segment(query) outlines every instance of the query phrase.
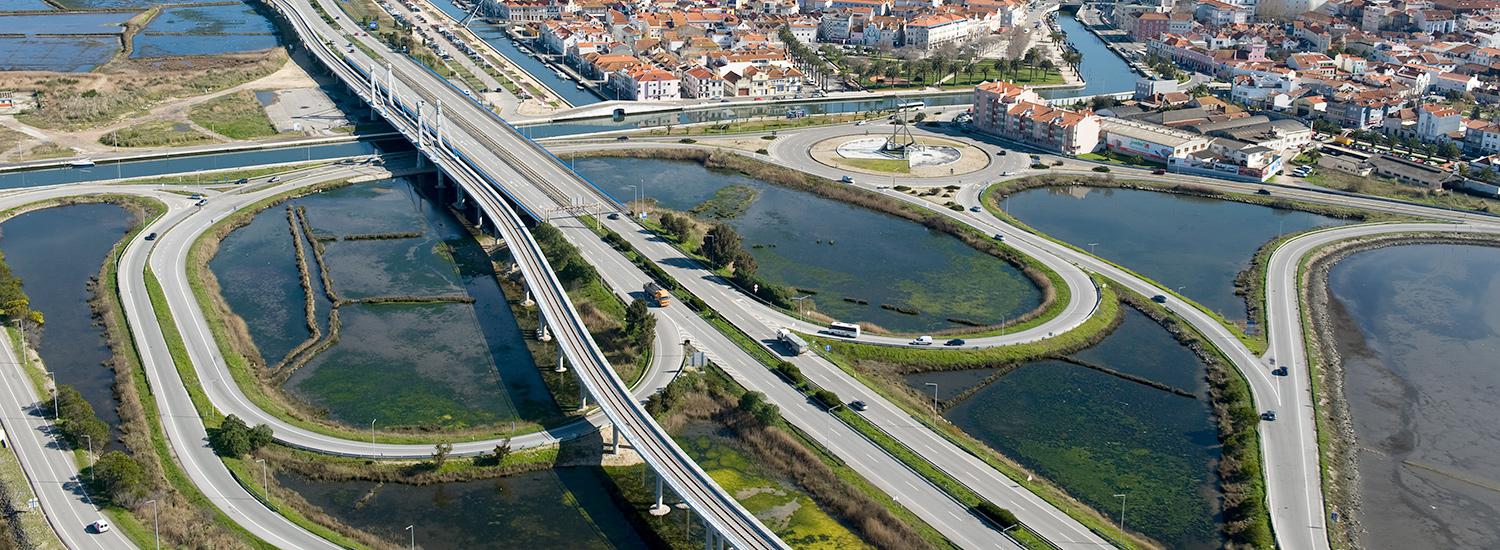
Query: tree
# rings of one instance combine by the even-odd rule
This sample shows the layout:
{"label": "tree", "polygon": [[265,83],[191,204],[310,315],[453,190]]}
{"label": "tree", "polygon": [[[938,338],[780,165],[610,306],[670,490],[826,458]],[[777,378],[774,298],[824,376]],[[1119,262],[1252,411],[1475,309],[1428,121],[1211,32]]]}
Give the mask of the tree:
{"label": "tree", "polygon": [[212,429],[209,434],[210,444],[217,454],[228,457],[242,457],[272,442],[273,436],[271,428],[263,423],[252,428],[235,415],[231,414],[225,418],[218,428]]}
{"label": "tree", "polygon": [[435,446],[435,451],[432,456],[432,470],[440,469],[445,463],[453,449],[453,445],[448,443],[440,443]]}
{"label": "tree", "polygon": [[647,303],[641,299],[636,299],[627,307],[624,332],[633,345],[637,347],[644,347],[649,346],[651,339],[654,334],[656,319],[650,312]]}
{"label": "tree", "polygon": [[99,419],[91,405],[86,401],[76,389],[69,385],[62,385],[57,388],[57,409],[53,413],[59,420],[59,428],[66,439],[76,446],[84,445],[86,439],[90,440],[102,447],[106,443],[109,436],[109,426]]}
{"label": "tree", "polygon": [[92,476],[96,489],[112,502],[124,504],[137,500],[148,491],[148,479],[141,465],[121,451],[116,450],[105,453],[92,465]]}
{"label": "tree", "polygon": [[741,238],[733,228],[724,223],[716,223],[704,237],[702,252],[709,261],[717,267],[727,267],[733,263],[741,249]]}
{"label": "tree", "polygon": [[739,409],[747,413],[760,424],[768,426],[774,424],[780,417],[779,408],[773,403],[767,401],[764,394],[755,391],[751,391],[741,395],[738,405]]}
{"label": "tree", "polygon": [[1463,154],[1460,148],[1457,144],[1450,140],[1451,141],[1444,141],[1438,148],[1437,154],[1443,157],[1451,159],[1458,159]]}
{"label": "tree", "polygon": [[494,449],[491,456],[496,465],[502,464],[506,458],[510,455],[512,451],[510,438],[506,436]]}

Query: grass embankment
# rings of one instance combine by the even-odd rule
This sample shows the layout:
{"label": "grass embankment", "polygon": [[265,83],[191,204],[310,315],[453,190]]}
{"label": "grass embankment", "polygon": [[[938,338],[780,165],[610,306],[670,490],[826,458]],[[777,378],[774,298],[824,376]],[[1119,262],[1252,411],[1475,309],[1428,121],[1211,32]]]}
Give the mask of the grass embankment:
{"label": "grass embankment", "polygon": [[[234,315],[219,292],[219,284],[208,264],[218,250],[218,243],[233,230],[249,224],[260,211],[299,196],[348,185],[348,180],[321,183],[273,196],[241,209],[214,224],[195,241],[190,250],[187,265],[187,277],[214,339],[235,382],[251,402],[261,409],[299,427],[340,438],[365,441],[370,439],[369,431],[331,421],[297,401],[274,384],[272,374],[259,360],[260,354],[256,349],[243,320]],[[541,429],[539,424],[518,422],[514,430],[490,426],[464,430],[438,429],[426,426],[398,429],[385,428],[377,432],[376,442],[410,444],[433,444],[439,439],[450,442],[480,440],[531,432]]]}
{"label": "grass embankment", "polygon": [[289,165],[261,167],[211,172],[195,172],[190,175],[180,175],[153,177],[125,180],[117,183],[124,185],[211,185],[232,184],[241,179],[255,179],[275,175],[288,174],[292,172],[329,165],[333,161],[313,161]]}
{"label": "grass embankment", "polygon": [[28,134],[4,127],[0,127],[0,154],[6,153],[15,148],[22,143],[32,139]]}
{"label": "grass embankment", "polygon": [[[115,246],[104,262],[94,286],[91,304],[104,329],[113,356],[109,364],[115,375],[114,391],[119,407],[121,441],[131,459],[142,467],[148,484],[145,491],[132,498],[109,503],[105,510],[116,525],[136,544],[144,548],[155,542],[149,519],[154,513],[160,521],[161,541],[167,545],[185,547],[270,548],[224,515],[187,477],[170,449],[163,430],[155,396],[148,382],[122,307],[118,283],[118,263],[126,245],[138,238],[141,231],[165,212],[165,206],[153,200],[126,196],[104,195],[71,200],[82,202],[104,201],[124,205],[137,213],[138,222]],[[152,499],[157,501],[155,506],[146,503]],[[164,328],[176,331],[168,324]]]}
{"label": "grass embankment", "polygon": [[31,148],[20,154],[16,160],[23,161],[53,159],[73,156],[76,152],[75,150],[58,144],[49,142],[40,144]]}
{"label": "grass embankment", "polygon": [[704,371],[681,376],[648,403],[648,408],[716,481],[789,544],[813,548],[854,548],[870,546],[885,548],[920,548],[947,547],[939,540],[926,540],[918,530],[842,479],[784,423],[775,405],[766,402],[761,394],[747,392],[713,366]]}
{"label": "grass embankment", "polygon": [[248,90],[242,90],[193,106],[188,115],[189,119],[201,126],[226,137],[239,140],[260,138],[277,135],[276,129],[253,92]]}
{"label": "grass embankment", "polygon": [[1355,193],[1371,195],[1438,207],[1460,210],[1484,212],[1500,212],[1500,199],[1482,197],[1449,190],[1436,190],[1404,184],[1374,175],[1363,177],[1331,169],[1317,168],[1314,173],[1302,180],[1313,185]]}
{"label": "grass embankment", "polygon": [[[1019,228],[1081,252],[1085,251],[1073,244],[1054,238],[1028,225],[1004,211],[1001,202],[1005,195],[1039,187],[1080,185],[1089,187],[1134,189],[1179,194],[1239,202],[1280,209],[1302,211],[1337,218],[1368,222],[1379,221],[1393,221],[1399,218],[1385,214],[1359,209],[1303,202],[1267,195],[1222,192],[1203,185],[1166,183],[1143,180],[1118,180],[1111,175],[1095,176],[1073,175],[1042,175],[1000,182],[992,185],[982,193],[984,207],[989,213]],[[1165,286],[1126,267],[1110,262],[1117,267],[1157,286],[1163,294],[1171,295],[1193,305],[1225,326],[1248,348],[1257,353],[1263,352],[1267,346],[1265,331],[1254,335],[1246,334],[1246,325],[1232,321]],[[1248,297],[1263,293],[1263,278],[1248,277],[1244,280],[1249,286],[1236,291]],[[1247,305],[1247,314],[1256,315],[1260,308]],[[1263,261],[1259,254],[1252,261],[1251,270],[1264,268],[1255,266],[1254,261]]]}
{"label": "grass embankment", "polygon": [[[578,154],[574,156],[609,156],[696,161],[708,168],[734,171],[776,185],[863,207],[918,223],[929,229],[947,234],[980,251],[1002,260],[1017,268],[1042,290],[1043,300],[1037,307],[1000,325],[968,326],[929,333],[936,335],[971,334],[992,334],[1024,329],[1054,317],[1062,311],[1070,298],[1070,291],[1057,274],[1036,260],[973,228],[959,223],[941,213],[894,198],[781,166],[749,158],[733,152],[703,149],[632,149],[628,150],[608,150]],[[689,243],[672,239],[672,235],[657,231],[658,235],[683,245],[685,252]],[[785,314],[796,316],[796,312],[788,308],[781,308]]]}
{"label": "grass embankment", "polygon": [[269,50],[213,56],[193,56],[178,58],[138,59],[118,59],[90,73],[73,73],[63,76],[40,73],[0,73],[0,89],[34,90],[44,92],[46,98],[37,109],[17,116],[21,122],[41,128],[76,131],[99,127],[140,114],[164,102],[218,91],[267,76],[286,64],[289,58],[282,47]]}
{"label": "grass embankment", "polygon": [[144,147],[165,147],[191,145],[215,142],[215,139],[184,123],[169,121],[153,121],[133,125],[110,132],[100,137],[99,142],[110,146],[135,148]]}
{"label": "grass embankment", "polygon": [[843,158],[838,160],[838,163],[848,165],[854,168],[863,170],[899,174],[910,174],[910,161],[902,159],[875,159],[853,158]]}

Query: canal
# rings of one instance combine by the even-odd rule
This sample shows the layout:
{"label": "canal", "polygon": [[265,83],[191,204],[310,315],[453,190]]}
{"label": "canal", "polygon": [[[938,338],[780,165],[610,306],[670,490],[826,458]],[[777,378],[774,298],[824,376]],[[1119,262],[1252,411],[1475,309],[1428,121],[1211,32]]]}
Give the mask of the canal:
{"label": "canal", "polygon": [[1218,199],[1142,190],[1071,186],[1037,188],[1010,194],[1003,206],[1010,214],[1040,232],[1062,240],[1145,275],[1213,310],[1231,321],[1246,321],[1245,299],[1236,294],[1235,277],[1246,267],[1260,246],[1282,234],[1299,232],[1316,227],[1338,225],[1349,222],[1316,214]]}
{"label": "canal", "polygon": [[1128,63],[1108,47],[1106,43],[1090,31],[1070,12],[1057,12],[1056,19],[1059,29],[1067,36],[1066,41],[1074,47],[1082,56],[1079,68],[1080,76],[1086,81],[1083,89],[1045,90],[1040,93],[1047,99],[1099,95],[1132,91],[1136,80],[1140,77]]}
{"label": "canal", "polygon": [[101,325],[96,324],[89,302],[92,296],[90,285],[108,254],[134,223],[133,216],[123,208],[108,204],[84,204],[44,209],[23,214],[0,223],[0,248],[12,273],[21,280],[32,309],[41,312],[45,319],[40,342],[30,342],[59,384],[74,387],[110,427],[111,438],[93,443],[117,448],[120,420],[113,391],[114,373],[109,364],[112,356]]}
{"label": "canal", "polygon": [[944,410],[944,417],[988,446],[1017,461],[1114,520],[1121,507],[1120,494],[1127,495],[1126,527],[1147,535],[1171,548],[1196,549],[1220,548],[1224,542],[1216,525],[1220,495],[1215,469],[1220,452],[1208,396],[1205,366],[1152,319],[1128,307],[1119,329],[1095,346],[1070,357],[1191,392],[1198,398],[1185,397],[1063,360],[1030,361],[1001,376],[993,369],[912,374],[905,379],[916,390],[928,395],[933,389],[925,384],[938,383],[939,398],[948,401],[968,390],[972,394]]}
{"label": "canal", "polygon": [[[633,185],[642,186],[648,198],[672,210],[687,211],[709,199],[722,188],[734,185],[751,188],[756,196],[743,214],[726,221],[743,236],[746,248],[759,264],[758,273],[772,282],[799,289],[796,293],[812,295],[807,306],[833,318],[871,323],[893,331],[916,332],[964,328],[948,319],[958,318],[994,325],[1035,308],[1042,301],[1040,290],[1012,265],[969,247],[957,239],[909,221],[808,193],[776,186],[739,173],[711,170],[696,162],[649,159],[597,157],[577,159],[575,169],[616,199],[630,200]],[[882,304],[913,307],[921,314],[909,315],[881,308]],[[866,301],[856,304],[844,298]]]}
{"label": "canal", "polygon": [[[504,26],[495,24],[482,19],[476,19],[468,27],[483,40],[494,47],[501,55],[531,76],[537,81],[575,107],[587,105],[604,101],[601,97],[586,89],[579,89],[576,81],[558,76],[555,70],[549,67],[539,59],[528,54],[529,50],[524,49],[513,43]],[[468,14],[450,0],[433,0],[432,4],[456,20],[461,20]]]}
{"label": "canal", "polygon": [[1336,349],[1342,359],[1343,391],[1352,420],[1358,475],[1360,546],[1373,549],[1426,548],[1500,548],[1500,426],[1494,419],[1500,416],[1500,372],[1495,361],[1500,345],[1500,247],[1425,244],[1395,246],[1354,253],[1329,270],[1330,314]]}

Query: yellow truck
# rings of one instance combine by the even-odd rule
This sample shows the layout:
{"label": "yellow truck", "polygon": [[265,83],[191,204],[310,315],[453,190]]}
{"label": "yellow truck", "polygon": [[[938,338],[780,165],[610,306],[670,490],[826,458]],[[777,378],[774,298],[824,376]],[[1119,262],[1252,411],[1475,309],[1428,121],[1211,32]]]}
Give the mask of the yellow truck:
{"label": "yellow truck", "polygon": [[671,304],[671,295],[663,288],[654,282],[647,282],[644,287],[644,291],[649,301],[660,307],[665,307]]}

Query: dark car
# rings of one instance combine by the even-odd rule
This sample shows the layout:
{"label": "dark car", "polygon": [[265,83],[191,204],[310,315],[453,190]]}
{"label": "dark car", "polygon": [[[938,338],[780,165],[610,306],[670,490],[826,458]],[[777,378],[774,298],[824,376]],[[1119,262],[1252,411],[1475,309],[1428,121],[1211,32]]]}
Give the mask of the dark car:
{"label": "dark car", "polygon": [[965,340],[957,338],[949,340],[945,342],[945,346],[962,346],[966,344]]}
{"label": "dark car", "polygon": [[1262,420],[1269,421],[1275,421],[1277,416],[1275,410],[1269,410],[1264,412],[1260,415]]}
{"label": "dark car", "polygon": [[1267,189],[1258,189],[1256,194],[1263,195],[1270,195],[1271,191]]}
{"label": "dark car", "polygon": [[248,178],[242,178],[238,180],[237,179],[236,184],[241,185],[246,184],[250,181],[249,180]]}
{"label": "dark car", "polygon": [[1006,240],[1004,235],[1000,233],[995,233],[997,234],[994,234],[993,238],[998,241],[1002,241]]}
{"label": "dark car", "polygon": [[144,240],[149,241],[154,241],[157,237],[157,233],[153,232],[147,234],[144,238]]}
{"label": "dark car", "polygon": [[1153,175],[1163,175],[1167,172],[1163,169],[1157,168],[1159,169],[1154,169],[1152,172]]}
{"label": "dark car", "polygon": [[1278,376],[1288,376],[1288,368],[1284,366],[1273,369],[1272,374]]}
{"label": "dark car", "polygon": [[849,407],[856,411],[865,411],[868,407],[863,401],[857,400],[849,403]]}
{"label": "dark car", "polygon": [[620,214],[617,212],[612,212],[608,215],[608,219],[613,220],[617,220],[620,218]]}
{"label": "dark car", "polygon": [[619,136],[615,139],[618,141],[627,141],[630,139],[629,136],[627,136],[621,135],[623,136]]}
{"label": "dark car", "polygon": [[1007,156],[1008,154],[1008,150],[1002,149],[1000,149],[997,154],[1000,156]]}
{"label": "dark car", "polygon": [[1159,303],[1166,303],[1167,297],[1163,295],[1158,294],[1151,298],[1153,302]]}

